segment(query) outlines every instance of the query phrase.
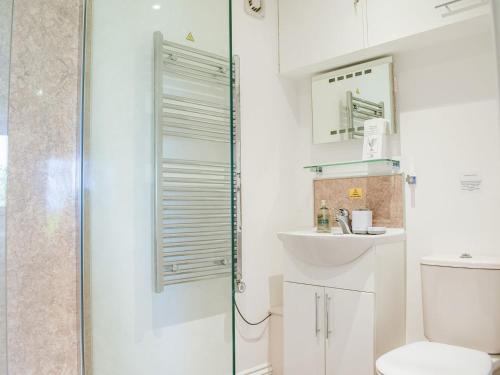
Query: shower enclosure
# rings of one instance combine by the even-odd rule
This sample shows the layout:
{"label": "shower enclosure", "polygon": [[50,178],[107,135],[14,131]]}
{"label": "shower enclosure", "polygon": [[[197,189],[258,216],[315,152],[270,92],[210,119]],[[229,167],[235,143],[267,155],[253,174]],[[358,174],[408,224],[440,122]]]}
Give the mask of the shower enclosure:
{"label": "shower enclosure", "polygon": [[87,0],[86,20],[83,157],[83,289],[84,372],[95,375],[200,375],[234,374],[234,322],[233,293],[241,274],[237,260],[239,239],[238,176],[238,117],[236,109],[238,65],[231,54],[230,19],[230,0],[181,0]]}
{"label": "shower enclosure", "polygon": [[6,277],[5,270],[6,249],[5,236],[6,222],[5,217],[7,173],[7,135],[9,87],[10,67],[10,50],[11,42],[12,10],[13,4],[12,0],[0,0],[0,374],[7,374],[7,341],[6,332]]}

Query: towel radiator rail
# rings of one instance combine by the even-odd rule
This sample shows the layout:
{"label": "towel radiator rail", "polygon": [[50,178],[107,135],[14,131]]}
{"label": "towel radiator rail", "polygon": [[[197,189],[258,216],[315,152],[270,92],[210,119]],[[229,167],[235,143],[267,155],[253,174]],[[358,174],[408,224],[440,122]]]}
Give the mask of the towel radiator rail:
{"label": "towel radiator rail", "polygon": [[349,133],[349,138],[353,138],[356,136],[363,137],[364,133],[364,126],[355,127],[355,120],[367,120],[377,118],[385,118],[385,106],[383,101],[379,102],[378,103],[354,96],[351,91],[347,91],[346,96],[347,122],[347,129],[342,129],[334,133]]}
{"label": "towel radiator rail", "polygon": [[[215,54],[164,40],[161,32],[155,32],[154,37],[155,55],[154,59],[155,181],[155,269],[156,273],[155,288],[159,294],[166,286],[230,276],[233,269],[232,261],[236,262],[235,269],[237,285],[241,286],[241,213],[239,153],[239,62],[236,57],[232,76],[229,70],[230,60]],[[233,163],[165,157],[165,141],[173,137],[189,142],[200,141],[216,145],[233,143]],[[200,87],[222,91],[232,83],[233,107],[206,97],[202,99],[182,90],[167,93],[169,85],[176,80],[189,82]],[[233,255],[233,245],[236,251],[235,259],[231,259]]]}

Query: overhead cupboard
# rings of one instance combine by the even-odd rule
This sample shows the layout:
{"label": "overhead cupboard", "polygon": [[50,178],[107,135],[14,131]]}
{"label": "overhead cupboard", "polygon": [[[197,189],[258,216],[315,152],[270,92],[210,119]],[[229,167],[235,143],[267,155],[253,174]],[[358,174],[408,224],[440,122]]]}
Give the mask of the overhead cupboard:
{"label": "overhead cupboard", "polygon": [[306,0],[279,0],[279,21],[280,67],[281,73],[292,73],[301,69],[369,48],[389,43],[408,37],[438,29],[465,21],[475,19],[489,14],[489,0]]}

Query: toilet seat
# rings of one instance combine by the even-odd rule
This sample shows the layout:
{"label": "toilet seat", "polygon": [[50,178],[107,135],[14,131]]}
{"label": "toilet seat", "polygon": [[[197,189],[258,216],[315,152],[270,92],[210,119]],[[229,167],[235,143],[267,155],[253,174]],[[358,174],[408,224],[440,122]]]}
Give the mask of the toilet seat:
{"label": "toilet seat", "polygon": [[488,354],[475,350],[454,346],[432,342],[417,342],[398,348],[383,355],[377,360],[376,365],[377,370],[380,375],[490,375],[492,371],[492,363]]}
{"label": "toilet seat", "polygon": [[492,372],[494,372],[499,369],[500,369],[500,355],[490,355],[490,357],[492,361]]}

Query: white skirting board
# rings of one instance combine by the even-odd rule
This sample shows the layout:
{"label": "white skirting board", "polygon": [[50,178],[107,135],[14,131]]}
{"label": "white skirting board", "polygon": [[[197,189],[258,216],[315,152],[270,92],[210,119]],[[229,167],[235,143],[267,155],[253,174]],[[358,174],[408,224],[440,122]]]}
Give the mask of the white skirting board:
{"label": "white skirting board", "polygon": [[238,373],[237,375],[272,375],[272,368],[270,364],[263,364],[265,365],[260,365],[255,367]]}

